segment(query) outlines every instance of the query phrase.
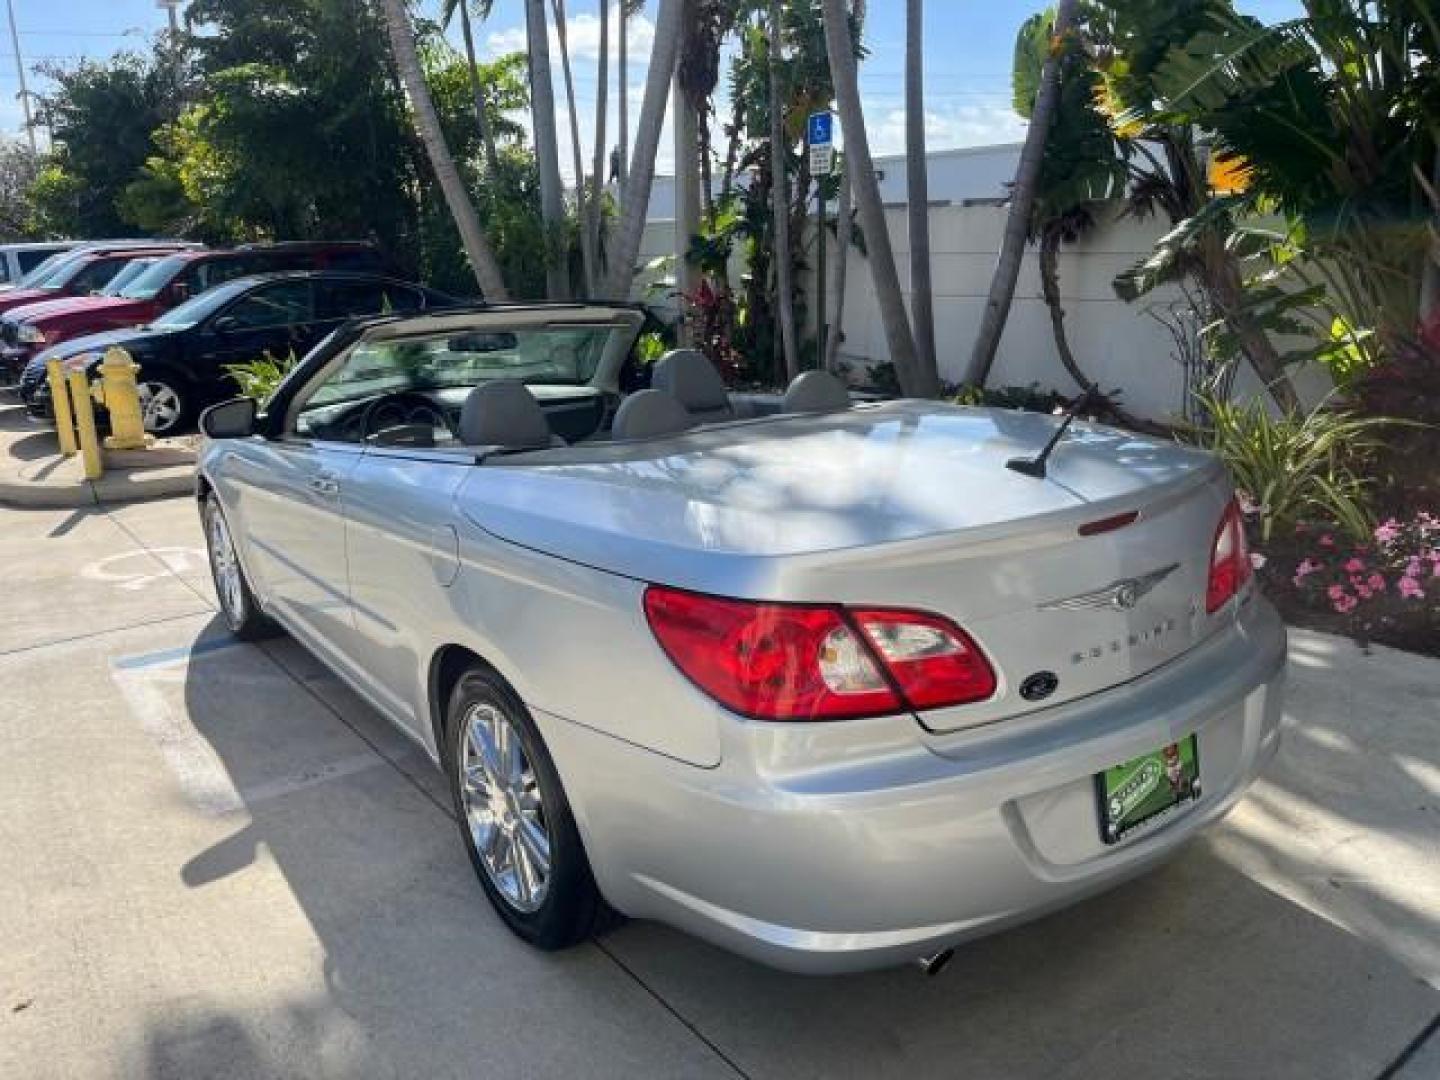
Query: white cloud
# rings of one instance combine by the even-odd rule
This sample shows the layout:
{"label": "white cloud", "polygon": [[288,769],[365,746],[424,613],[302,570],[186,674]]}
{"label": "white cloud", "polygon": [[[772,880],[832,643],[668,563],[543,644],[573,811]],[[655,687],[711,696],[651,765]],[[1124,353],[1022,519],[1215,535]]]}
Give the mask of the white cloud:
{"label": "white cloud", "polygon": [[[566,24],[569,51],[573,65],[593,65],[599,61],[600,19],[594,14],[582,13],[567,17]],[[631,78],[642,73],[647,66],[654,40],[655,26],[648,16],[641,14],[630,19],[627,45]],[[484,51],[489,58],[527,49],[526,29],[524,23],[489,32],[484,43]],[[618,4],[612,4],[609,22],[610,44],[612,52],[611,63],[613,68],[618,47]],[[547,19],[552,63],[558,68],[561,57],[558,34],[553,21]]]}
{"label": "white cloud", "polygon": [[[928,150],[937,150],[1023,141],[1026,123],[1006,105],[936,104],[926,111],[926,133]],[[868,117],[873,153],[877,155],[899,154],[905,151],[905,110],[892,108],[881,115]]]}

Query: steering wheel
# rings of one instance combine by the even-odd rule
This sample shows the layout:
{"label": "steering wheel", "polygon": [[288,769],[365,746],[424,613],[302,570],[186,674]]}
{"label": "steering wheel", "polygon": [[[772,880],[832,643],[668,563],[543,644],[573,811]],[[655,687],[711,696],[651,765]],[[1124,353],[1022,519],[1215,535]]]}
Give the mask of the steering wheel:
{"label": "steering wheel", "polygon": [[382,395],[371,400],[364,409],[360,421],[360,441],[367,443],[388,430],[404,427],[426,427],[443,429],[453,436],[454,431],[444,411],[425,395],[412,391],[400,391]]}

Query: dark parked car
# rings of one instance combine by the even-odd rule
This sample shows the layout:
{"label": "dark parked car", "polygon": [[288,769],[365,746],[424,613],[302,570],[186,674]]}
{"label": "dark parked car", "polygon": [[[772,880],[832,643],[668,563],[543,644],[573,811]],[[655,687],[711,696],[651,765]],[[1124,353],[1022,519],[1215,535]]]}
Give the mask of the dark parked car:
{"label": "dark parked car", "polygon": [[116,345],[127,349],[140,366],[141,402],[147,429],[160,436],[187,430],[203,407],[236,396],[238,387],[227,366],[270,357],[278,361],[302,356],[347,319],[392,312],[400,314],[456,305],[456,299],[421,286],[381,276],[330,272],[307,272],[237,279],[218,286],[164,314],[148,326],[89,335],[46,350],[29,362],[19,388],[30,414],[49,419],[53,414],[44,368],[49,359],[83,358],[92,375],[106,349]]}
{"label": "dark parked car", "polygon": [[[383,274],[392,273],[383,254],[372,243],[347,241],[318,241],[250,245],[220,250],[206,249],[179,251],[155,263],[114,295],[75,295],[63,303],[56,301],[40,306],[13,307],[0,322],[0,352],[23,368],[29,359],[44,349],[81,336],[148,323],[178,305],[226,281],[259,274],[314,270]],[[0,311],[10,304],[9,294],[0,295]]]}

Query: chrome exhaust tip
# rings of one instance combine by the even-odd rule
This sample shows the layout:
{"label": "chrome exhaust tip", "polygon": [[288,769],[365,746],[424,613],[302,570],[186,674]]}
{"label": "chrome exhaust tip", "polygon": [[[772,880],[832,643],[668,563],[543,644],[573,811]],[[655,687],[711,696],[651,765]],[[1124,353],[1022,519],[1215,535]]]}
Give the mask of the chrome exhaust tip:
{"label": "chrome exhaust tip", "polygon": [[932,955],[919,958],[916,962],[923,974],[932,977],[939,974],[948,964],[955,954],[955,949],[947,948]]}

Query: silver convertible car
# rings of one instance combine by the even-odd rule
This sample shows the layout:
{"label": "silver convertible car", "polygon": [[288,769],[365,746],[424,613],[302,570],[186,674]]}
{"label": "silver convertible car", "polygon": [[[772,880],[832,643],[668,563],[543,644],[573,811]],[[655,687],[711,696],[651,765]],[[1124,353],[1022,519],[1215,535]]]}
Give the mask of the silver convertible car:
{"label": "silver convertible car", "polygon": [[549,304],[377,318],[344,327],[309,355],[262,406],[240,399],[209,410],[198,484],[217,591],[230,629],[245,638],[282,626],[426,750],[447,775],[464,844],[491,904],[518,935],[546,950],[584,941],[610,913],[661,920],[770,965],[817,974],[947,958],[955,944],[1074,902],[1150,869],[1233,806],[1277,750],[1286,640],[1282,622],[1254,587],[1240,516],[1221,465],[1204,453],[1058,417],[909,400],[859,404],[827,373],[804,374],[782,397],[733,397],[701,354],[677,350],[654,365],[650,389],[628,393],[643,313],[625,305]]}

